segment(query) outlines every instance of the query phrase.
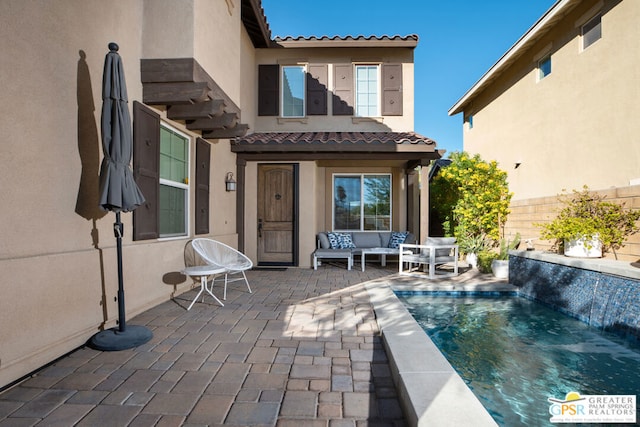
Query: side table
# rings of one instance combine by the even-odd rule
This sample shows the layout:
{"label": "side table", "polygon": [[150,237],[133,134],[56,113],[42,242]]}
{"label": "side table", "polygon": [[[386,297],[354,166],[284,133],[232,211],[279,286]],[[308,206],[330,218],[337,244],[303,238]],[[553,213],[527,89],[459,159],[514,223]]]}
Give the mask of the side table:
{"label": "side table", "polygon": [[[213,283],[213,279],[211,283],[211,287],[208,286],[207,278],[210,276],[214,276],[219,274],[223,274],[226,272],[226,268],[218,266],[209,265],[199,266],[188,267],[182,270],[182,273],[191,277],[200,277],[200,290],[187,309],[189,311],[202,293],[205,292],[212,296],[221,306],[225,305],[212,293]],[[203,296],[203,302],[204,300],[204,294]]]}

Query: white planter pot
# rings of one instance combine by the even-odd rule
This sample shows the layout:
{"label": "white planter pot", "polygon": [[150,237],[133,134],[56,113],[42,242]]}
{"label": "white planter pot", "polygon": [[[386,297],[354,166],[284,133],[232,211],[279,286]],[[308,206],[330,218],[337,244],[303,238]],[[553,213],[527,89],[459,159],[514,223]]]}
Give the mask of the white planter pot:
{"label": "white planter pot", "polygon": [[465,255],[467,256],[465,257],[468,264],[473,268],[477,268],[477,254],[475,253],[470,253]]}
{"label": "white planter pot", "polygon": [[503,279],[508,278],[509,268],[508,260],[493,260],[491,264],[492,274],[497,278]]}
{"label": "white planter pot", "polygon": [[595,237],[590,240],[584,238],[568,240],[564,240],[564,255],[570,257],[594,258],[598,258],[602,257],[602,244],[598,237]]}

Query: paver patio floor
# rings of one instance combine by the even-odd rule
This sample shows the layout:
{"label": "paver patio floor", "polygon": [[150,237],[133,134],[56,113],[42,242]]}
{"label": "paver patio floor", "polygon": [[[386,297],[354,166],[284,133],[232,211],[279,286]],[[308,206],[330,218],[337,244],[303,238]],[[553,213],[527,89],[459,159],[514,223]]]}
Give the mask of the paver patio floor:
{"label": "paver patio floor", "polygon": [[[58,425],[63,426],[206,426],[225,425],[250,426],[403,426],[405,422],[364,282],[396,273],[392,264],[388,269],[368,265],[365,272],[328,263],[318,269],[252,270],[247,274],[254,293],[249,294],[241,281],[230,284],[225,306],[221,307],[209,297],[185,311],[196,293],[194,289],[128,320],[128,324],[147,325],[155,335],[149,343],[134,349],[115,352],[102,352],[84,347],[62,358],[16,386],[0,394],[0,426]],[[221,287],[215,286],[214,293],[221,297]]]}

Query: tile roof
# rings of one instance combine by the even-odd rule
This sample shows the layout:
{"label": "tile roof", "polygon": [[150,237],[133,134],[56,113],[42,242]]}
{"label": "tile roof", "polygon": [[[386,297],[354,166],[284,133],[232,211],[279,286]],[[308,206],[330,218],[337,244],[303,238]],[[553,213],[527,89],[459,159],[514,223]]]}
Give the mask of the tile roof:
{"label": "tile roof", "polygon": [[344,36],[297,36],[275,37],[273,41],[277,45],[283,47],[300,47],[304,46],[315,47],[408,47],[413,48],[417,46],[418,42],[418,36],[414,34],[403,36],[398,35],[366,36],[362,35],[354,36],[350,35]]}
{"label": "tile roof", "polygon": [[238,145],[284,145],[295,144],[306,145],[323,144],[366,145],[370,144],[375,145],[379,145],[383,144],[390,145],[422,145],[435,147],[436,143],[435,141],[414,132],[267,132],[265,133],[255,133],[240,137],[235,139],[231,144]]}

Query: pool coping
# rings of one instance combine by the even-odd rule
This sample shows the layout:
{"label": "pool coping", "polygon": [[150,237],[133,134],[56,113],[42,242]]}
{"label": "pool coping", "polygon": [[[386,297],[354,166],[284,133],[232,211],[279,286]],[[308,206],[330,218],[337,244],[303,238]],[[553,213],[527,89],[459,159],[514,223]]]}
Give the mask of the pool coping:
{"label": "pool coping", "polygon": [[431,281],[422,278],[408,278],[396,275],[368,282],[364,285],[369,294],[389,361],[393,377],[407,421],[410,426],[449,425],[498,426],[495,421],[436,346],[418,324],[393,291],[460,291],[479,292],[484,291],[515,292],[516,288],[505,281],[493,281],[481,283],[463,283],[443,280]]}

